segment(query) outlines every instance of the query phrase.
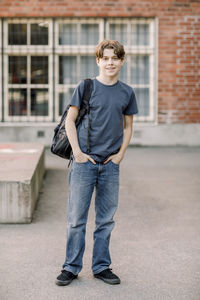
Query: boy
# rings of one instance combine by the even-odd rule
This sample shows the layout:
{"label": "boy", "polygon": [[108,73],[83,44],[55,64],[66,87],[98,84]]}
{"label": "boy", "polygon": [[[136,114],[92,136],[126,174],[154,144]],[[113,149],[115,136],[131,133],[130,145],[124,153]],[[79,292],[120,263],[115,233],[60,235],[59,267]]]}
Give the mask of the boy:
{"label": "boy", "polygon": [[123,47],[119,42],[110,40],[105,40],[96,47],[96,61],[99,68],[99,75],[93,80],[93,89],[90,101],[90,153],[87,153],[87,147],[88,121],[86,115],[77,130],[75,126],[75,121],[77,117],[84,89],[84,82],[82,81],[76,89],[72,97],[65,125],[68,138],[72,147],[74,157],[69,174],[68,220],[67,236],[66,257],[62,272],[57,278],[56,285],[67,285],[77,277],[82,268],[82,259],[85,247],[85,234],[87,218],[92,195],[94,188],[96,188],[95,206],[96,218],[96,227],[94,233],[94,243],[92,263],[92,269],[94,277],[98,278],[109,284],[120,284],[120,278],[112,272],[110,268],[111,260],[109,250],[109,244],[111,232],[114,226],[114,222],[113,218],[117,208],[118,202],[119,178],[119,165],[123,158],[132,135],[132,129],[133,115],[138,112],[135,96],[132,88],[118,80],[119,72],[124,62],[125,51]]}

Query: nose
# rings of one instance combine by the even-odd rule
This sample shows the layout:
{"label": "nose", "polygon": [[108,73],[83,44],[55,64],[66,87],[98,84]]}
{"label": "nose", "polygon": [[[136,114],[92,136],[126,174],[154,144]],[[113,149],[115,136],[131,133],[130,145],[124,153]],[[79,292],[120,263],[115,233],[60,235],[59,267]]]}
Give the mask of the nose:
{"label": "nose", "polygon": [[109,57],[108,64],[112,64],[113,62],[113,60],[114,59],[110,58]]}

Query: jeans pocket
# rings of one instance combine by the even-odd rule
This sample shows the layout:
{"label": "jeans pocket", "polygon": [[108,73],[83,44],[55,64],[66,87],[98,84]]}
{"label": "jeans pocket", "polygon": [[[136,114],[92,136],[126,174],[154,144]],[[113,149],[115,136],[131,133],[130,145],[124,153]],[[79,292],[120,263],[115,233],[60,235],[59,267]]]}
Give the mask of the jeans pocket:
{"label": "jeans pocket", "polygon": [[118,166],[119,168],[119,164],[114,163],[111,159],[110,161],[114,166]]}

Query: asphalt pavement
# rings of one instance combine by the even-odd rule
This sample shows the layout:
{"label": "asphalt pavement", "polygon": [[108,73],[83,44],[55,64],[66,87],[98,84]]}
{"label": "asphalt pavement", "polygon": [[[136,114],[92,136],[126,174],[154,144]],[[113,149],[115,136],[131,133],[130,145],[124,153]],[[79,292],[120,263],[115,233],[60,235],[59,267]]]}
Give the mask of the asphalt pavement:
{"label": "asphalt pavement", "polygon": [[127,151],[126,156],[120,166],[120,190],[119,207],[115,217],[116,224],[112,234],[110,245],[113,271],[121,278],[121,284],[114,287],[92,277],[91,266],[94,226],[95,228],[93,200],[90,208],[86,238],[86,245],[83,268],[78,279],[73,281],[69,286],[61,287],[55,285],[55,279],[60,272],[65,256],[67,193],[68,189],[67,176],[68,170],[66,161],[51,154],[49,150],[46,150],[46,174],[33,220],[31,224],[0,225],[0,300],[58,300],[62,299],[79,300],[194,300],[200,300],[200,147],[130,147]]}

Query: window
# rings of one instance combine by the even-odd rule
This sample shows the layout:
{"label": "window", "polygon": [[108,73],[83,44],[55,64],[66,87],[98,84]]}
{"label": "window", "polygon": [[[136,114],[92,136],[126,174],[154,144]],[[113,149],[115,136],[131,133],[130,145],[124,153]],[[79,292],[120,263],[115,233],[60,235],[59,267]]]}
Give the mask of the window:
{"label": "window", "polygon": [[12,24],[8,24],[8,45],[27,45],[27,24],[24,24],[14,23]]}
{"label": "window", "polygon": [[58,120],[64,109],[69,103],[75,87],[79,81],[85,78],[97,76],[98,72],[94,51],[95,46],[104,38],[103,33],[103,28],[104,24],[102,19],[82,19],[78,21],[77,19],[64,19],[56,21],[56,33],[55,37],[56,45],[56,68],[57,72],[56,81],[57,91],[55,101],[56,99],[55,112]]}
{"label": "window", "polygon": [[122,19],[110,19],[107,23],[106,30],[107,38],[115,39],[124,44],[126,53],[126,62],[122,68],[122,71],[119,78],[133,87],[136,95],[139,112],[135,119],[138,121],[155,121],[156,108],[155,81],[155,68],[156,64],[155,55],[155,21],[152,19],[128,19],[130,20]]}
{"label": "window", "polygon": [[4,53],[5,69],[4,67],[5,99],[5,121],[51,121],[52,119],[52,93],[53,93],[52,86],[52,20],[39,20],[31,19],[25,20],[9,19],[4,25],[6,34],[4,36],[4,42],[5,48]]}
{"label": "window", "polygon": [[59,120],[62,113],[68,104],[72,96],[73,92],[79,81],[85,78],[98,76],[98,69],[94,53],[95,46],[104,39],[115,39],[123,43],[126,53],[126,60],[120,72],[120,79],[133,87],[135,92],[139,109],[139,114],[134,117],[138,121],[155,121],[156,115],[156,32],[156,23],[154,19],[148,18],[58,18],[53,21],[52,19],[31,19],[7,19],[4,23],[3,44],[4,56],[0,55],[5,63],[3,77],[4,85],[3,102],[4,117],[5,121],[52,121]]}
{"label": "window", "polygon": [[[99,41],[99,24],[94,21],[94,23],[89,23],[89,21],[85,21],[87,22],[73,23],[66,22],[64,23],[59,23],[59,45],[96,45]],[[73,22],[73,20],[70,21]]]}

